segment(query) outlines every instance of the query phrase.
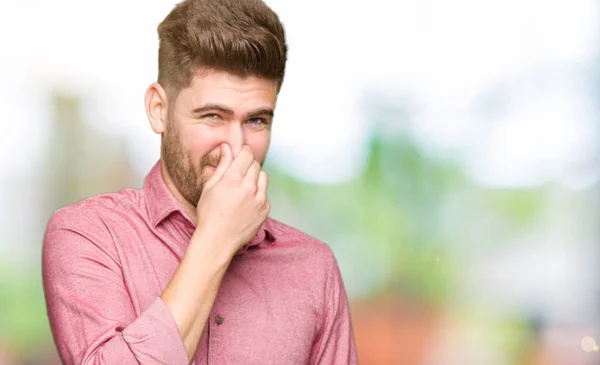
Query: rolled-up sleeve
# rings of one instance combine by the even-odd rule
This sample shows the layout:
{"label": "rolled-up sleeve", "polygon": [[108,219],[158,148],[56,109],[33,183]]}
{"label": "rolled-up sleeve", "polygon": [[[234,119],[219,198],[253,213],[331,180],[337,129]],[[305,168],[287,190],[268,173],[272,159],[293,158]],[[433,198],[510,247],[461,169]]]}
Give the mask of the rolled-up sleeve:
{"label": "rolled-up sleeve", "polygon": [[326,364],[331,365],[356,365],[358,362],[353,328],[349,308],[349,303],[337,262],[331,252],[329,268],[326,280],[324,300],[324,307],[323,324],[320,332],[312,348],[309,364],[311,365]]}
{"label": "rolled-up sleeve", "polygon": [[51,219],[47,228],[43,245],[42,264],[44,291],[52,334],[61,358],[65,365],[127,365],[131,364],[154,365],[180,365],[188,364],[187,353],[172,315],[159,296],[137,316],[123,279],[120,264],[107,248],[107,242],[97,242],[97,237],[86,234],[82,229],[62,226]]}

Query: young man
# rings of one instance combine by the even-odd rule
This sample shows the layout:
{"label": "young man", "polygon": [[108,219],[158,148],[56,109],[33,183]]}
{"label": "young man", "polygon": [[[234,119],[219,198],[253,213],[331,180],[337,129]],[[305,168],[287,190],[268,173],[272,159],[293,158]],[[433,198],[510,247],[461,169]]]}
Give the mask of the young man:
{"label": "young man", "polygon": [[276,14],[259,0],[186,0],[175,7],[158,28],[160,41],[158,82],[149,86],[144,101],[152,130],[161,135],[161,159],[148,174],[143,187],[93,197],[57,211],[48,224],[43,247],[43,278],[50,324],[62,360],[66,365],[193,364],[278,364],[357,364],[356,352],[347,298],[336,261],[328,246],[280,222],[268,218],[267,175],[260,170],[269,146],[274,109],[284,75],[287,50],[283,28]]}

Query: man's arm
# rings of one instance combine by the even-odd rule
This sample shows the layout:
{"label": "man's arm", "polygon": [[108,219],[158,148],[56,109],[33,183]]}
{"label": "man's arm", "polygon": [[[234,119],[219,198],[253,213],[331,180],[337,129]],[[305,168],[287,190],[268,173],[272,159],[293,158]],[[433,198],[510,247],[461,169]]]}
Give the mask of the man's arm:
{"label": "man's arm", "polygon": [[323,326],[312,348],[309,363],[311,365],[325,364],[332,365],[356,365],[358,363],[354,336],[349,309],[348,299],[345,290],[338,265],[332,253],[331,252],[329,268],[326,281],[324,307]]}
{"label": "man's arm", "polygon": [[208,240],[197,232],[192,238],[181,263],[167,286],[161,295],[161,298],[173,316],[188,355],[189,360],[193,359],[202,333],[217,295],[220,284],[233,255],[229,254],[223,254],[222,250],[209,249],[209,245],[204,243]]}
{"label": "man's arm", "polygon": [[[50,323],[58,350],[65,364],[105,365],[152,364],[188,364],[193,355],[217,294],[220,283],[228,265],[225,259],[205,250],[204,237],[194,236],[178,270],[161,296],[154,301],[147,310],[137,317],[125,287],[120,266],[105,251],[106,245],[96,244],[97,239],[71,229],[55,227],[51,220],[44,240],[43,257],[43,279]],[[173,313],[180,313],[182,305],[195,314],[193,318],[182,322],[181,330],[173,317]],[[196,278],[191,281],[184,278]]]}
{"label": "man's arm", "polygon": [[43,257],[43,272],[44,288],[53,336],[64,363],[70,365],[188,364],[192,360],[224,275],[231,259],[237,250],[254,236],[268,215],[270,207],[266,195],[268,179],[255,160],[250,148],[245,145],[234,160],[229,146],[223,145],[221,159],[213,175],[207,182],[198,205],[198,225],[180,265],[165,289],[145,312],[137,318],[124,284],[119,263],[105,251],[112,244],[108,230],[100,237],[73,229],[84,214],[77,212],[71,216],[55,215],[49,223],[44,240]]}
{"label": "man's arm", "polygon": [[51,220],[44,239],[43,254],[43,280],[49,318],[53,336],[63,363],[67,365],[112,365],[165,364],[184,365],[188,363],[188,357],[175,322],[166,306],[159,297],[144,312],[137,316],[125,287],[119,264],[105,250],[105,246],[98,243],[96,238],[66,227],[57,225]]}

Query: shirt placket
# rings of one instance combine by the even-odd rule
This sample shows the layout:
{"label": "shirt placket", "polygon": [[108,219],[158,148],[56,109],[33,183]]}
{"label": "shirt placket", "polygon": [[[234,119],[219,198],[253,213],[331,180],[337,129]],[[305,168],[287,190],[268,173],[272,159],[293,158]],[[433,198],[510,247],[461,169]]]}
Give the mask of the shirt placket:
{"label": "shirt placket", "polygon": [[212,309],[210,317],[207,325],[209,329],[208,334],[208,349],[207,356],[209,365],[224,364],[226,360],[222,358],[223,354],[220,348],[220,335],[227,325],[227,319],[225,314],[220,312],[220,307],[216,301]]}

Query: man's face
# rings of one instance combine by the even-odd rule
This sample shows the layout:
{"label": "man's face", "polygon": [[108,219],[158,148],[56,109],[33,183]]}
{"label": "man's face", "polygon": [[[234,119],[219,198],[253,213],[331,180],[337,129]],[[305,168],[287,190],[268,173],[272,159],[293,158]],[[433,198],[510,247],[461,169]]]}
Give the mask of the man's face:
{"label": "man's face", "polygon": [[270,143],[271,127],[278,92],[277,84],[272,81],[255,77],[241,78],[225,72],[211,70],[195,74],[190,87],[181,90],[174,103],[170,99],[170,110],[163,137],[162,150],[163,163],[173,182],[186,200],[193,205],[197,205],[205,182],[210,178],[219,162],[220,156],[220,144],[228,143],[235,158],[244,144],[252,149],[256,161],[263,164]]}

